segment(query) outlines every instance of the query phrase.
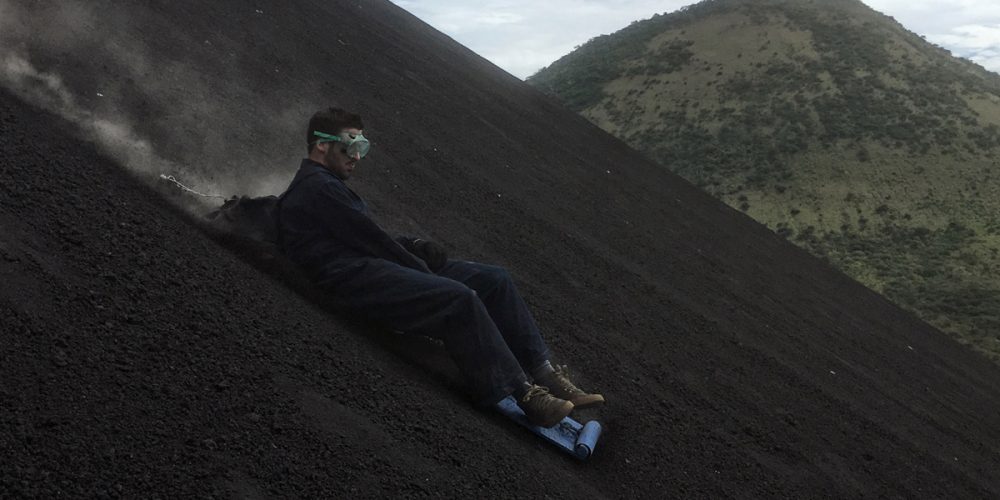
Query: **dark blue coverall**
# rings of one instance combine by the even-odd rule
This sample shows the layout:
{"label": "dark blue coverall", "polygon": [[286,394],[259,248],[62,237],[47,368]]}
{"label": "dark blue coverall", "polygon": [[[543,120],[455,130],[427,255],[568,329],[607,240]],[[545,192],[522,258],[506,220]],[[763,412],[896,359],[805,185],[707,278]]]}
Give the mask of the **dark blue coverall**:
{"label": "dark blue coverall", "polygon": [[531,372],[548,360],[549,353],[530,312],[504,268],[465,261],[448,260],[446,265],[435,273],[419,258],[409,252],[369,218],[366,203],[341,180],[320,164],[306,158],[281,200],[278,218],[279,243],[284,254],[306,270],[322,288],[332,293],[337,303],[349,311],[404,333],[419,334],[442,340],[447,350],[483,404],[494,404],[526,381],[525,370]]}

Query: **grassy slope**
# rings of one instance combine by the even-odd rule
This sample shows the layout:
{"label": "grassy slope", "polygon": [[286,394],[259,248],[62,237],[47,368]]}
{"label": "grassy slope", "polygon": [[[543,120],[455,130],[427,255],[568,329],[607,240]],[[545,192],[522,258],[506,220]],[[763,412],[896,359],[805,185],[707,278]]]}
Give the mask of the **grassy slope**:
{"label": "grassy slope", "polygon": [[1000,171],[995,167],[1000,146],[1000,78],[931,45],[857,1],[715,0],[633,25],[613,35],[597,38],[528,80],[560,96],[590,120],[729,203],[820,256],[824,256],[853,277],[987,353],[1000,356]]}

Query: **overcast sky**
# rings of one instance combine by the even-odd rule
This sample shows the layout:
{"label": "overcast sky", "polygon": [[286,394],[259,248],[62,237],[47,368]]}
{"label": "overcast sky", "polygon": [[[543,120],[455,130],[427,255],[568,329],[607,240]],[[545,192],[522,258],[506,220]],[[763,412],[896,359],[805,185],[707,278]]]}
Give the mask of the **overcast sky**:
{"label": "overcast sky", "polygon": [[[477,1],[455,0],[391,0],[396,4],[430,24],[517,77],[525,78],[594,37],[615,32],[636,20],[648,19],[655,14],[672,12],[683,6],[698,2],[690,0],[490,0]],[[861,0],[872,8],[893,17],[911,31],[925,36],[927,40],[950,50],[953,54],[971,59],[990,70],[1000,72],[1000,0]]]}

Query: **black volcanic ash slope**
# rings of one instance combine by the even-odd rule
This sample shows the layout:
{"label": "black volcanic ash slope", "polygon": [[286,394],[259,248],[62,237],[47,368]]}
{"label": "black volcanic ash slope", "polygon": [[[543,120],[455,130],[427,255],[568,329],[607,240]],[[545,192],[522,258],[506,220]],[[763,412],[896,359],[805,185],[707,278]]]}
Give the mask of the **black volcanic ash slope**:
{"label": "black volcanic ash slope", "polygon": [[[253,131],[253,139],[213,144],[240,163],[242,178],[292,172],[304,116],[253,115],[251,102],[299,112],[336,101],[364,112],[377,147],[355,182],[385,223],[439,239],[461,256],[509,265],[557,353],[611,400],[597,415],[609,429],[592,462],[578,465],[500,418],[471,408],[455,385],[371,343],[369,328],[346,323],[254,269],[192,227],[188,218],[73,135],[71,125],[0,93],[0,193],[2,358],[0,364],[0,496],[156,495],[310,496],[461,495],[609,497],[858,496],[880,495],[986,497],[1000,494],[1000,408],[996,367],[661,168],[385,1],[306,3],[249,9],[240,2],[120,4],[100,37],[129,40],[149,65],[197,73],[214,93],[194,97],[122,83],[138,104],[120,101],[117,111],[170,160],[215,172],[220,179],[237,174],[195,161],[206,144],[187,144],[190,132],[223,125]],[[85,107],[87,82],[123,77],[126,64],[111,52],[47,52],[43,41],[29,39],[27,52],[40,71],[63,75]],[[290,165],[251,161],[285,155]],[[235,56],[208,57],[221,44]],[[202,107],[234,113],[184,114]]]}
{"label": "black volcanic ash slope", "polygon": [[[2,413],[0,497],[110,496],[186,496],[212,494],[331,497],[458,492],[473,486],[508,497],[557,492],[523,469],[534,455],[556,460],[494,417],[474,411],[463,399],[365,340],[363,328],[354,332],[234,258],[189,225],[191,221],[85,143],[69,140],[48,149],[42,162],[34,138],[48,133],[72,138],[71,126],[25,105],[3,91],[0,229],[0,273],[5,283],[0,297],[4,352],[0,369]],[[525,478],[511,483],[503,473],[477,477],[440,471],[518,470]],[[557,467],[550,472],[579,497],[590,493]]]}

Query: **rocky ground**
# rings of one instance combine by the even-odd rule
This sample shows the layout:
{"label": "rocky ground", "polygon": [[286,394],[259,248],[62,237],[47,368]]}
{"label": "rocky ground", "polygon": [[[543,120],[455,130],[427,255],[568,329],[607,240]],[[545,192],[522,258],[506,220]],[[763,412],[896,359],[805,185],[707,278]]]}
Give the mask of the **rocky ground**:
{"label": "rocky ground", "polygon": [[[253,497],[442,496],[557,497],[988,497],[1000,495],[1000,369],[660,167],[391,4],[381,1],[271,3],[203,2],[0,2],[5,60],[0,124],[0,497]],[[501,264],[511,269],[557,356],[610,401],[605,408],[577,416],[600,419],[607,429],[591,462],[578,463],[500,416],[474,407],[441,350],[341,316],[288,265],[203,227],[199,208],[159,188],[155,174],[165,167],[225,194],[279,192],[297,166],[309,113],[332,103],[362,111],[376,148],[351,181],[386,227],[439,240],[457,256]]]}

